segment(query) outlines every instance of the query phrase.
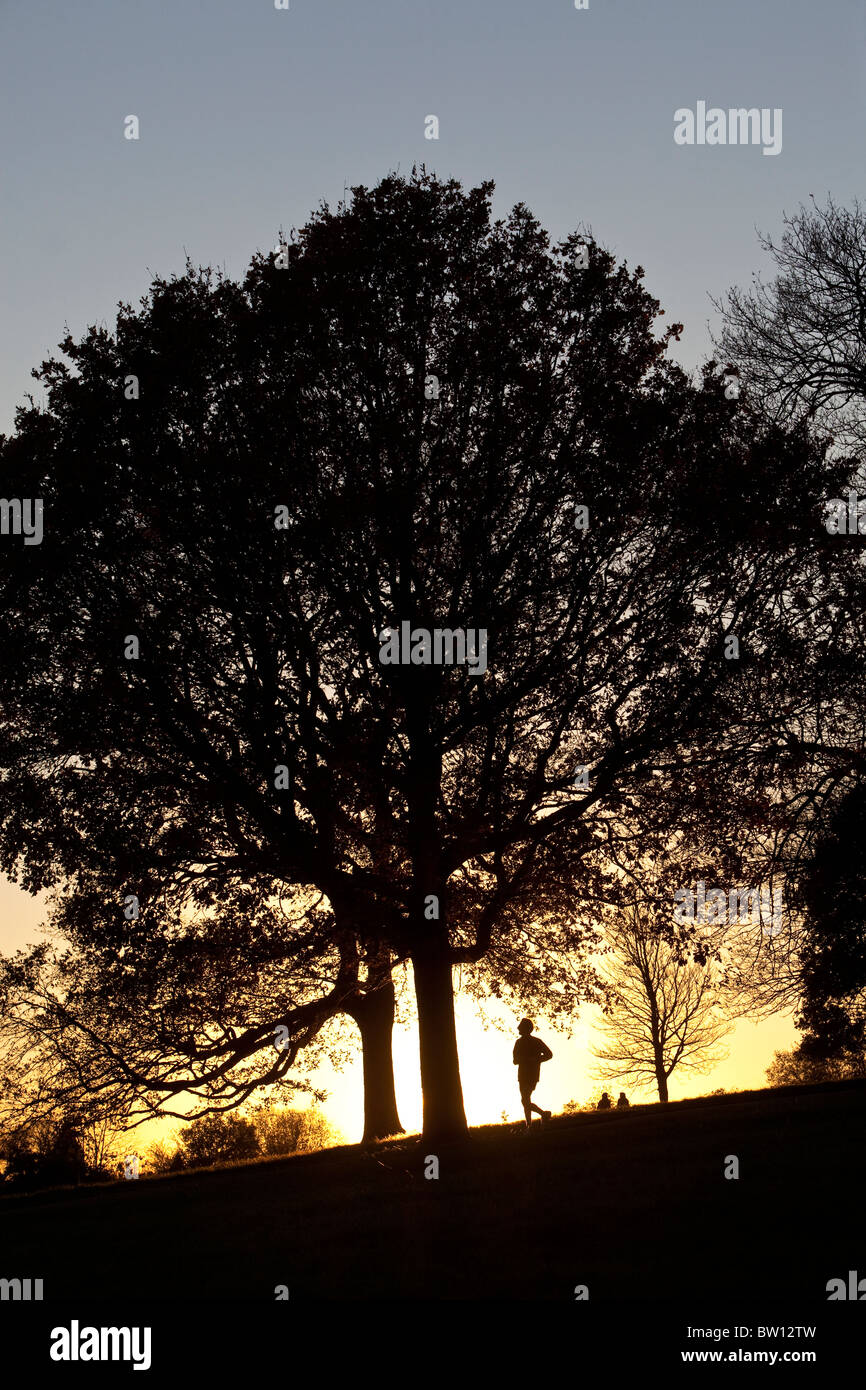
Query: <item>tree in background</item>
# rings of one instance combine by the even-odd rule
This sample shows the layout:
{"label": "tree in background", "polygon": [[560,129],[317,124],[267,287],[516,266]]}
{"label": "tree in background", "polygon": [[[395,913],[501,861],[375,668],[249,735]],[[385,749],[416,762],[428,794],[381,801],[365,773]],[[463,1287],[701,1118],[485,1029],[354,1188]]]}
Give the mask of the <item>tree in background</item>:
{"label": "tree in background", "polygon": [[285,1155],[298,1152],[309,1152],[332,1146],[339,1142],[340,1136],[323,1114],[316,1107],[300,1110],[267,1106],[261,1106],[252,1112],[251,1118],[262,1155]]}
{"label": "tree in background", "polygon": [[815,1056],[803,1051],[802,1046],[791,1049],[775,1051],[773,1060],[766,1073],[768,1087],[779,1087],[793,1085],[802,1085],[866,1077],[866,1055],[861,1052],[844,1052],[834,1056]]}
{"label": "tree in background", "polygon": [[[787,736],[795,759],[799,750],[801,773],[788,787],[788,826],[779,826],[778,859],[783,868],[794,934],[786,940],[785,987],[776,995],[779,1005],[799,1004],[798,1024],[805,1034],[794,1056],[819,1064],[860,1054],[866,1037],[866,949],[862,841],[866,792],[866,684],[854,652],[866,644],[862,585],[864,540],[857,515],[847,521],[835,540],[848,565],[836,573],[837,603],[824,610],[814,629],[827,633],[825,676],[830,697],[788,724]],[[751,394],[770,417],[787,422],[806,421],[827,434],[844,475],[826,497],[848,509],[850,492],[866,492],[866,210],[857,199],[846,209],[828,196],[825,207],[815,201],[786,216],[780,241],[762,234],[760,244],[773,260],[774,277],[768,283],[756,276],[750,289],[733,289],[715,305],[723,319],[714,345],[737,364]],[[820,769],[811,761],[819,745],[823,751]]]}
{"label": "tree in background", "polygon": [[156,1174],[177,1171],[186,1168],[240,1162],[262,1156],[273,1156],[315,1151],[336,1144],[340,1136],[318,1109],[299,1110],[262,1105],[245,1115],[231,1113],[204,1116],[196,1119],[180,1131],[175,1146],[160,1141],[150,1146],[146,1158],[148,1169]]}
{"label": "tree in background", "polygon": [[812,854],[798,885],[806,928],[801,953],[801,999],[797,1023],[804,1033],[799,1049],[803,1056],[826,1060],[862,1055],[866,1049],[866,783],[859,783],[838,799],[814,837]]}
{"label": "tree in background", "polygon": [[80,1183],[84,1178],[105,1176],[101,1168],[89,1168],[84,1137],[84,1126],[80,1117],[71,1113],[61,1113],[41,1120],[0,1130],[0,1157],[3,1161],[3,1182],[14,1188],[31,1188]]}
{"label": "tree in background", "polygon": [[851,208],[838,207],[829,196],[826,207],[801,205],[796,213],[785,216],[781,241],[760,235],[761,248],[772,256],[777,274],[768,285],[756,276],[750,290],[731,289],[726,299],[712,302],[724,320],[714,344],[738,366],[751,391],[779,418],[816,420],[838,437],[840,443],[861,452],[866,440],[866,212],[856,199]]}
{"label": "tree in background", "polygon": [[256,1157],[260,1151],[256,1130],[248,1118],[235,1114],[205,1116],[195,1120],[180,1132],[179,1140],[185,1167],[201,1167],[240,1161]]}
{"label": "tree in background", "polygon": [[36,1185],[108,1177],[123,1144],[129,1120],[129,1100],[117,1087],[109,1093],[97,1093],[82,1084],[68,1034],[59,1034],[48,1041],[37,1028],[17,1026],[16,1007],[10,990],[4,987],[6,977],[0,974],[0,1158],[4,1162],[5,1180]]}
{"label": "tree in background", "polygon": [[146,1174],[160,1176],[170,1173],[181,1171],[184,1165],[183,1152],[179,1145],[164,1141],[155,1141],[149,1145],[143,1157],[143,1168]]}
{"label": "tree in background", "polygon": [[610,949],[606,969],[615,1000],[598,1026],[607,1039],[605,1046],[592,1050],[602,1064],[596,1071],[605,1082],[621,1081],[643,1089],[655,1084],[661,1103],[668,1100],[668,1080],[674,1071],[705,1073],[725,1056],[721,1041],[732,1029],[732,1023],[723,1014],[718,978],[711,964],[700,965],[688,956],[692,946],[687,935],[672,934],[669,925],[672,908],[636,900],[618,913],[606,937]]}

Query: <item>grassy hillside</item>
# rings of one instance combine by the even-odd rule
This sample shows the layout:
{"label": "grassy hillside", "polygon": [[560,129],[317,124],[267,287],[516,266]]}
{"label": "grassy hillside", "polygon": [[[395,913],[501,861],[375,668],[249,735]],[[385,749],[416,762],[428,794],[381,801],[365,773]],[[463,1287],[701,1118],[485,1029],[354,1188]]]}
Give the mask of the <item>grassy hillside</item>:
{"label": "grassy hillside", "polygon": [[[463,1143],[433,1146],[416,1139],[385,1143],[367,1151],[354,1147],[262,1163],[101,1187],[5,1198],[0,1205],[3,1273],[44,1277],[46,1299],[93,1295],[175,1299],[226,1297],[273,1300],[275,1285],[287,1284],[291,1299],[458,1298],[573,1300],[575,1285],[587,1284],[592,1301],[719,1297],[824,1300],[827,1279],[864,1265],[862,1186],[866,1149],[866,1081],[713,1097],[611,1113],[565,1116],[527,1133],[513,1125],[475,1129]],[[424,1179],[425,1156],[434,1151],[440,1160],[439,1180]],[[723,1177],[727,1155],[739,1158],[739,1180]]]}

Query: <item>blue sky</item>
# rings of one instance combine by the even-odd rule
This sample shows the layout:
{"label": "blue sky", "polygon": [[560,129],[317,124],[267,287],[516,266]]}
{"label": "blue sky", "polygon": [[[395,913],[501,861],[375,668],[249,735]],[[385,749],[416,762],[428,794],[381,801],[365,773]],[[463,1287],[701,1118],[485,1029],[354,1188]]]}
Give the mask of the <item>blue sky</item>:
{"label": "blue sky", "polygon": [[[336,203],[346,184],[374,183],[393,167],[407,172],[415,160],[467,184],[494,178],[498,213],[523,199],[556,238],[583,222],[622,258],[645,265],[648,286],[686,330],[678,355],[691,367],[708,351],[709,299],[762,266],[754,227],[776,232],[783,214],[813,193],[846,202],[862,191],[866,12],[859,0],[737,0],[715,5],[687,0],[590,0],[589,10],[576,12],[572,0],[290,0],[289,11],[276,11],[271,0],[89,0],[86,5],[15,0],[0,5],[0,127],[3,131],[0,216],[0,431],[11,429],[14,407],[31,385],[29,371],[58,341],[65,322],[78,335],[90,321],[112,321],[118,299],[137,301],[151,276],[183,269],[184,252],[240,275],[253,251],[273,246],[279,226],[301,225],[321,198]],[[783,108],[783,151],[773,159],[756,147],[678,147],[673,139],[675,109],[707,105]],[[140,140],[125,140],[122,122],[129,113],[140,117]],[[424,118],[433,113],[441,120],[439,141],[424,139]]]}
{"label": "blue sky", "polygon": [[[676,355],[690,368],[708,354],[709,297],[765,268],[754,229],[779,234],[783,215],[813,195],[846,204],[864,192],[866,9],[861,0],[591,1],[586,12],[563,0],[290,0],[289,11],[276,11],[272,0],[89,0],[81,6],[53,0],[0,0],[0,431],[11,431],[15,406],[32,386],[29,370],[53,349],[67,324],[76,337],[92,322],[113,323],[117,300],[136,302],[154,275],[182,271],[185,255],[240,276],[254,250],[273,248],[280,227],[300,226],[322,198],[334,205],[349,187],[419,163],[469,185],[493,178],[497,214],[524,200],[556,239],[582,224],[621,258],[645,266],[647,286],[686,330]],[[709,106],[783,108],[783,152],[766,158],[759,147],[679,147],[673,142],[674,111],[702,101]],[[791,1038],[778,1021],[757,1039],[752,1027],[711,1084],[759,1084],[773,1049]],[[0,885],[0,947],[10,948],[31,937],[41,910],[9,885]],[[471,1120],[498,1119],[501,1098],[487,1095],[488,1075],[480,1065],[466,1090]],[[587,1090],[579,1055],[569,1064],[559,1051],[555,1106]],[[359,1123],[357,1077],[350,1068],[338,1084],[347,1130]],[[124,139],[124,119],[132,113],[140,120],[140,140]],[[439,117],[440,139],[424,139],[425,116]]]}

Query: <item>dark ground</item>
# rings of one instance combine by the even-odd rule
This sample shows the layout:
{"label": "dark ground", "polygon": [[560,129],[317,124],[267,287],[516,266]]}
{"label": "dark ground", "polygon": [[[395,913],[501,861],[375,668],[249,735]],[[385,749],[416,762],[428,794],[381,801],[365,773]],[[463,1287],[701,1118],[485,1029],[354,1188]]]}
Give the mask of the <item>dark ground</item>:
{"label": "dark ground", "polygon": [[[394,1140],[366,1151],[353,1147],[222,1170],[5,1198],[0,1201],[0,1276],[43,1277],[46,1300],[75,1297],[198,1300],[224,1297],[273,1301],[276,1284],[288,1285],[291,1299],[513,1299],[574,1300],[575,1285],[588,1284],[591,1301],[705,1299],[826,1301],[826,1281],[856,1268],[866,1276],[863,1182],[866,1153],[866,1081],[743,1093],[633,1109],[629,1112],[564,1116],[528,1134],[511,1125],[475,1129],[462,1145]],[[424,1179],[424,1158],[431,1152],[440,1157],[439,1181]],[[723,1178],[726,1155],[739,1157],[740,1180]]]}

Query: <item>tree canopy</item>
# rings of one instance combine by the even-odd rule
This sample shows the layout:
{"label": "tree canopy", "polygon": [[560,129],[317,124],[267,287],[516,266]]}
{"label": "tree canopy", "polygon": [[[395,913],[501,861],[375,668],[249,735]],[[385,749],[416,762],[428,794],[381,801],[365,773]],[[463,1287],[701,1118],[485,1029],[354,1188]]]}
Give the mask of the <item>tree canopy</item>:
{"label": "tree canopy", "polygon": [[680,325],[656,331],[661,310],[633,271],[580,232],[555,245],[522,203],[494,222],[491,183],[469,190],[418,171],[353,190],[351,204],[321,208],[277,255],[256,256],[242,285],[206,269],[155,282],[137,310],[122,304],[114,330],[96,326],[37,371],[48,401],[22,408],[0,454],[4,490],[44,500],[45,542],[5,550],[0,628],[7,659],[0,674],[0,865],[31,889],[64,883],[77,940],[120,956],[124,902],[136,898],[144,937],[166,898],[218,919],[236,892],[264,901],[306,888],[328,899],[329,920],[287,927],[292,952],[333,955],[349,931],[367,957],[413,964],[427,1133],[465,1128],[453,1012],[452,967],[486,962],[521,979],[527,905],[549,885],[548,951],[579,946],[600,843],[611,843],[632,806],[685,807],[702,776],[756,786],[790,757],[789,728],[803,705],[812,710],[836,633],[815,624],[838,558],[819,520],[834,468],[804,427],[768,422],[744,399],[730,401],[712,363],[695,384],[665,354]]}

